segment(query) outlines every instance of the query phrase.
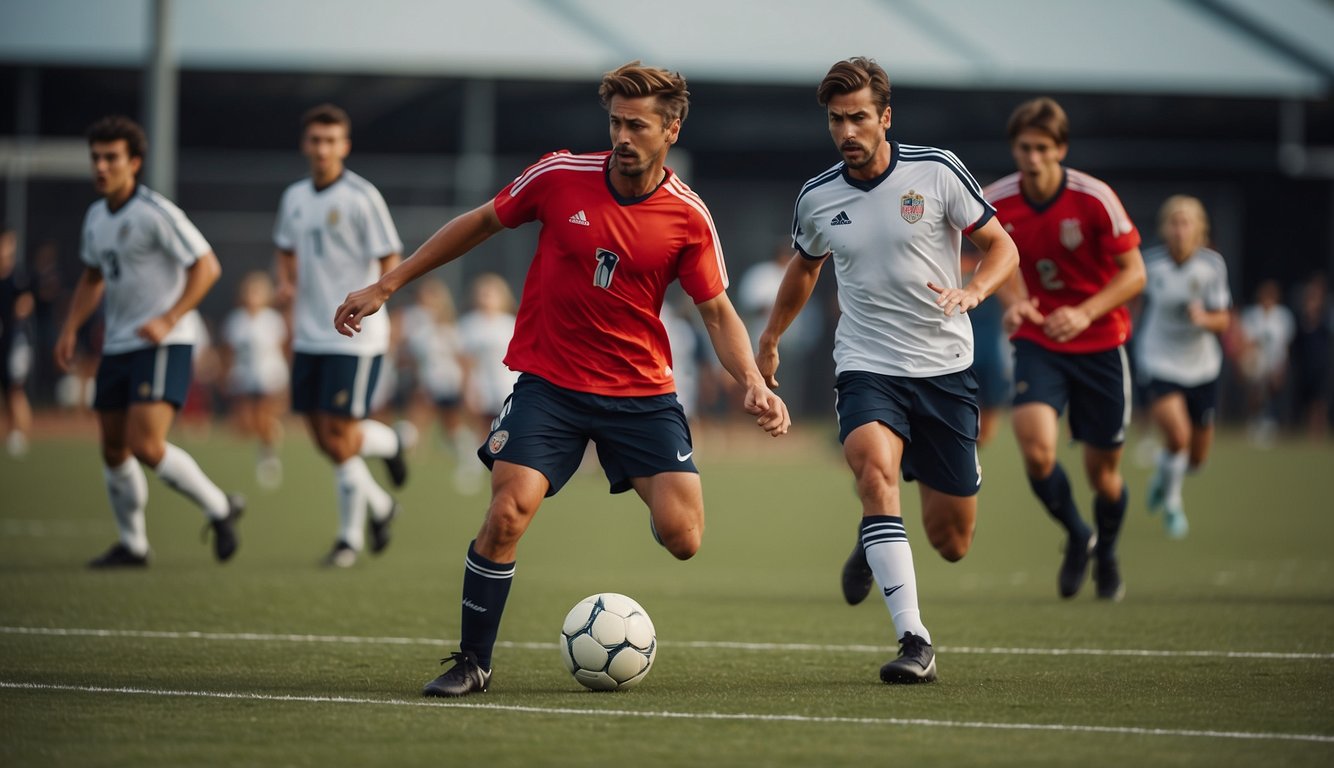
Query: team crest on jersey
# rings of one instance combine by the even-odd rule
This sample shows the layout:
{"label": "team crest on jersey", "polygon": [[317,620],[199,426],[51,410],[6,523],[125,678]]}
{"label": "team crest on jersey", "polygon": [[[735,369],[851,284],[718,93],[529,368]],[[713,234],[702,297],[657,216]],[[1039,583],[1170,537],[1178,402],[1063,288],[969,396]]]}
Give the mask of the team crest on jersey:
{"label": "team crest on jersey", "polygon": [[922,218],[924,211],[924,197],[918,193],[910,189],[907,193],[901,196],[900,201],[900,212],[903,219],[911,224],[915,223]]}
{"label": "team crest on jersey", "polygon": [[507,430],[498,430],[492,434],[488,442],[488,450],[494,455],[499,454],[507,443],[509,438],[509,434]]}
{"label": "team crest on jersey", "polygon": [[1060,223],[1060,241],[1067,250],[1073,251],[1081,245],[1084,239],[1079,219],[1071,218],[1069,219],[1063,219]]}
{"label": "team crest on jersey", "polygon": [[340,215],[337,208],[331,208],[327,217],[327,223],[329,227],[334,227],[340,222]]}

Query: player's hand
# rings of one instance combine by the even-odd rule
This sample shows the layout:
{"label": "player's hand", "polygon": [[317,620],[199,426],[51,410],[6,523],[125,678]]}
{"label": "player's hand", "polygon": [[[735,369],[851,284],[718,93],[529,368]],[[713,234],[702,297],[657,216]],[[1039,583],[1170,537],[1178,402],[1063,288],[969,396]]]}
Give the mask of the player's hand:
{"label": "player's hand", "polygon": [[151,319],[142,325],[136,332],[138,336],[154,345],[160,344],[174,327],[175,323],[164,315],[160,315]]}
{"label": "player's hand", "polygon": [[54,360],[60,371],[66,373],[70,372],[77,345],[76,333],[62,331],[55,344],[53,351]]}
{"label": "player's hand", "polygon": [[1087,312],[1075,306],[1064,306],[1056,309],[1048,315],[1042,325],[1044,331],[1049,338],[1062,343],[1072,340],[1090,326],[1091,320]]}
{"label": "player's hand", "polygon": [[1005,335],[1009,336],[1016,332],[1025,321],[1041,327],[1046,319],[1037,308],[1038,301],[1035,297],[1018,302],[1006,309],[1002,319],[1002,325]]}
{"label": "player's hand", "polygon": [[773,436],[787,435],[791,422],[787,407],[781,398],[763,385],[752,385],[747,387],[744,403],[744,407],[747,412],[757,417],[757,425]]}
{"label": "player's hand", "polygon": [[293,302],[296,293],[296,289],[295,285],[292,281],[283,279],[278,281],[275,291],[273,301],[273,305],[280,308],[287,307]]}
{"label": "player's hand", "polygon": [[952,316],[955,309],[965,313],[978,305],[982,299],[977,292],[969,288],[944,288],[936,285],[928,280],[927,287],[939,295],[935,304],[943,310],[946,317]]}
{"label": "player's hand", "polygon": [[759,344],[759,348],[755,358],[756,365],[767,386],[771,389],[776,389],[780,386],[776,378],[776,372],[779,366],[779,355],[776,341],[768,344],[762,336]]}
{"label": "player's hand", "polygon": [[376,283],[349,294],[337,310],[333,319],[335,328],[340,334],[350,337],[360,332],[362,319],[378,311],[388,299],[390,294]]}

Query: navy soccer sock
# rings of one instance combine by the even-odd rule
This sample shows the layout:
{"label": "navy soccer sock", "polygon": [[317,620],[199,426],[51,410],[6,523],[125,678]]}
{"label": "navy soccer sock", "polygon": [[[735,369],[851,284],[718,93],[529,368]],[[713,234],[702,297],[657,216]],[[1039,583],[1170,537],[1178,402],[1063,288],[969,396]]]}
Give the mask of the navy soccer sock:
{"label": "navy soccer sock", "polygon": [[1123,483],[1122,492],[1117,500],[1108,500],[1099,495],[1095,494],[1094,503],[1094,515],[1098,533],[1097,552],[1104,554],[1114,553],[1116,544],[1128,506],[1128,486]]}
{"label": "navy soccer sock", "polygon": [[473,540],[470,544],[465,563],[465,571],[463,583],[461,637],[460,650],[473,652],[483,669],[490,670],[492,651],[497,638],[501,618],[510,588],[515,568],[514,562],[503,564],[493,562],[478,554]]}
{"label": "navy soccer sock", "polygon": [[1092,531],[1080,516],[1074,500],[1068,478],[1061,465],[1057,463],[1050,475],[1042,479],[1028,478],[1031,488],[1053,519],[1063,526],[1070,535],[1086,539]]}

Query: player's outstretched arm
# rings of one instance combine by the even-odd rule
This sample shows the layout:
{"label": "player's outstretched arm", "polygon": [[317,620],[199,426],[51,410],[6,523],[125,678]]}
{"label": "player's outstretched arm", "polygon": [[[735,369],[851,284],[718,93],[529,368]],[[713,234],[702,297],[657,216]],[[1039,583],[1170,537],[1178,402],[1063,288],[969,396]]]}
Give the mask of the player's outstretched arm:
{"label": "player's outstretched arm", "polygon": [[73,293],[64,325],[53,350],[55,362],[62,372],[69,372],[76,348],[78,331],[96,309],[101,300],[105,286],[103,274],[100,269],[93,267],[86,267],[81,275]]}
{"label": "player's outstretched arm", "polygon": [[349,294],[337,310],[333,319],[335,330],[349,338],[361,330],[361,319],[378,311],[397,290],[424,274],[465,254],[503,228],[492,203],[488,203],[456,217],[442,227],[409,257],[381,276],[377,282]]}
{"label": "player's outstretched arm", "polygon": [[778,345],[782,335],[796,318],[809,299],[819,276],[820,270],[826,259],[813,260],[797,255],[789,260],[766,326],[759,339],[755,360],[758,370],[769,388],[778,388],[776,372],[780,363]]}
{"label": "player's outstretched arm", "polygon": [[197,259],[186,271],[186,281],[180,297],[165,313],[149,320],[136,331],[138,335],[153,344],[159,344],[186,313],[196,308],[221,275],[221,267],[214,253],[209,251]]}
{"label": "player's outstretched arm", "polygon": [[744,407],[747,412],[757,417],[757,425],[773,436],[787,434],[791,424],[786,404],[767,387],[751,355],[750,341],[744,325],[724,291],[717,296],[697,305],[709,334],[714,350],[723,366],[745,390]]}

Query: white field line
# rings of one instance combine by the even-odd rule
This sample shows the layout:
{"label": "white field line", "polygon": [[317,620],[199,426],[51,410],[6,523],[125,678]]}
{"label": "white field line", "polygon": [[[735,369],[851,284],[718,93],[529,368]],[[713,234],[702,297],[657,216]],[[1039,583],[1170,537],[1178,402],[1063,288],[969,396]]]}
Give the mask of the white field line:
{"label": "white field line", "polygon": [[[441,638],[427,638],[265,633],[242,633],[30,627],[0,626],[0,634],[48,636],[256,642],[280,642],[329,644],[455,647],[457,640]],[[939,646],[937,652],[944,654],[1190,658],[1246,659],[1320,661],[1334,660],[1334,653],[1192,650],[1062,648],[1031,648]],[[721,641],[660,641],[660,646],[699,649],[720,649],[765,652],[820,651],[835,652],[884,653],[898,650],[889,646],[850,644],[761,643]],[[558,646],[555,642],[499,641],[496,647],[523,650],[552,650]]]}
{"label": "white field line", "polygon": [[295,703],[369,705],[389,707],[443,708],[605,718],[622,717],[683,720],[772,722],[885,726],[907,726],[1010,731],[1035,731],[1143,736],[1188,737],[1199,738],[1334,743],[1334,736],[1314,734],[1145,728],[1137,727],[938,720],[917,718],[880,718],[751,713],[644,711],[617,709],[521,706],[474,702],[384,699],[357,697],[280,695],[251,692],[202,691],[48,684],[0,681],[0,689],[88,693]]}

